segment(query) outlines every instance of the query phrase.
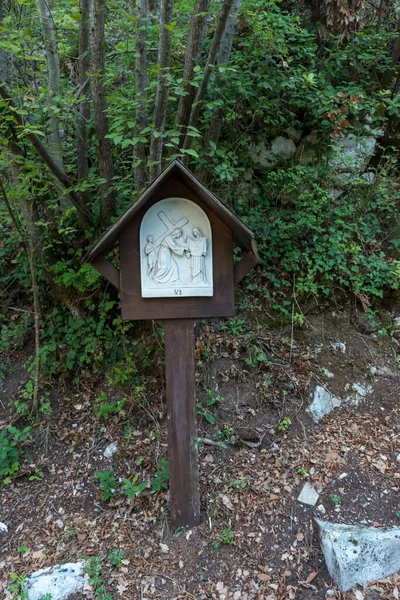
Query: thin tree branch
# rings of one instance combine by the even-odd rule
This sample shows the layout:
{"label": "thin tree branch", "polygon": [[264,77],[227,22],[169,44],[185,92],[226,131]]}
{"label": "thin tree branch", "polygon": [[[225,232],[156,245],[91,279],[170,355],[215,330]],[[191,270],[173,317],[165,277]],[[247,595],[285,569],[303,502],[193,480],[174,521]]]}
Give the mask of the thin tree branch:
{"label": "thin tree branch", "polygon": [[[212,70],[215,65],[222,38],[230,12],[234,0],[224,0],[224,4],[223,4],[213,39],[209,54],[202,78],[193,103],[188,124],[188,129],[196,126],[201,107],[206,93]],[[193,139],[193,137],[186,134],[183,146],[184,149],[190,149]]]}
{"label": "thin tree branch", "polygon": [[[67,190],[70,198],[78,213],[84,226],[89,227],[93,224],[93,218],[89,210],[85,205],[81,197],[74,189],[74,185],[72,181],[65,172],[54,159],[42,142],[37,134],[27,131],[26,135],[39,155],[54,175]],[[10,113],[13,117],[16,123],[22,128],[29,126],[24,117],[16,111],[18,108],[12,99],[10,91],[4,83],[0,81],[0,96],[7,101]]]}

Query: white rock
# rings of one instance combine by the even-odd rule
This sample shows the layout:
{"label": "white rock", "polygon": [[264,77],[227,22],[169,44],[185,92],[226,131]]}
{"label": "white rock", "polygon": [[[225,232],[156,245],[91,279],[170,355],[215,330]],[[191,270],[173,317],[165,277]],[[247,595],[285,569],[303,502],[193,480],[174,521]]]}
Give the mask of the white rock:
{"label": "white rock", "polygon": [[61,529],[64,527],[64,522],[60,519],[59,519],[55,521],[58,527]]}
{"label": "white rock", "polygon": [[302,137],[302,131],[291,127],[290,127],[285,130],[285,132],[290,139],[293,140],[294,143],[298,144],[300,141]]}
{"label": "white rock", "polygon": [[373,580],[378,580],[388,576],[400,570],[400,528],[393,528],[385,531],[376,528],[330,523],[317,520],[320,530],[321,544],[328,570],[335,583],[342,591],[346,591],[358,584],[367,584]]}
{"label": "white rock", "polygon": [[325,368],[322,368],[322,371],[325,376],[329,378],[333,378],[334,376],[334,374],[332,372]]}
{"label": "white rock", "polygon": [[8,528],[6,524],[1,522],[0,523],[0,532],[8,533]]}
{"label": "white rock", "polygon": [[373,154],[376,144],[376,138],[371,135],[361,136],[356,136],[352,134],[335,140],[332,145],[332,154],[328,164],[337,171],[348,172],[357,172],[362,173],[367,165],[369,160]]}
{"label": "white rock", "polygon": [[[364,385],[357,383],[353,383],[351,386],[353,392],[346,397],[345,402],[352,405],[357,406],[363,398],[367,395],[372,392],[373,388],[371,385],[364,386]],[[349,385],[346,389],[350,389]]]}
{"label": "white rock", "polygon": [[317,506],[317,510],[323,515],[327,514],[326,513],[326,510],[324,506],[324,505],[321,504]]}
{"label": "white rock", "polygon": [[308,482],[307,481],[298,497],[298,501],[311,506],[315,506],[318,500],[319,495],[318,493],[312,485]]}
{"label": "white rock", "polygon": [[64,600],[76,592],[82,591],[87,584],[84,573],[84,567],[83,563],[67,563],[65,564],[38,570],[27,577],[23,585],[27,593],[27,600],[38,600],[47,594],[50,594],[52,600]]}
{"label": "white rock", "polygon": [[277,156],[285,160],[293,157],[296,151],[296,146],[293,140],[289,138],[281,137],[283,136],[279,136],[273,140],[271,146],[271,150],[272,154]]}
{"label": "white rock", "polygon": [[372,387],[370,386],[364,386],[360,384],[356,383],[355,382],[352,386],[355,392],[362,396],[365,396],[372,391]]}
{"label": "white rock", "polygon": [[327,390],[327,389],[319,385],[315,389],[313,398],[312,402],[308,408],[306,409],[310,414],[315,422],[318,422],[324,416],[329,413],[335,408],[340,407],[342,401]]}
{"label": "white rock", "polygon": [[332,200],[335,200],[344,194],[344,190],[343,190],[336,188],[328,188],[326,191]]}
{"label": "white rock", "polygon": [[394,330],[400,330],[400,316],[398,316],[393,319],[393,326]]}
{"label": "white rock", "polygon": [[331,343],[331,348],[334,350],[338,350],[342,352],[342,353],[346,353],[346,344],[343,342],[333,342],[335,343]]}
{"label": "white rock", "polygon": [[365,172],[367,173],[363,173],[361,177],[370,183],[374,183],[375,179],[375,173],[373,172]]}
{"label": "white rock", "polygon": [[341,473],[343,474],[339,475],[338,479],[341,480],[347,477],[349,475],[346,473]]}
{"label": "white rock", "polygon": [[105,458],[109,459],[110,458],[118,451],[118,447],[116,443],[112,443],[108,445],[103,454]]}
{"label": "white rock", "polygon": [[250,145],[250,153],[252,157],[254,163],[258,166],[264,169],[272,170],[276,166],[278,162],[276,156],[273,155],[270,150],[267,149],[264,143],[261,143],[257,145]]}

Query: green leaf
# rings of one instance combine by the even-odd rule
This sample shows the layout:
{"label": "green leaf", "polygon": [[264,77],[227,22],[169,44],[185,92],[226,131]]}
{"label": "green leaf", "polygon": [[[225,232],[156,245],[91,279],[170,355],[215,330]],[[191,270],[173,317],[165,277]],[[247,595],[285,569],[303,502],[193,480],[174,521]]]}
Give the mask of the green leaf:
{"label": "green leaf", "polygon": [[199,158],[199,156],[197,152],[193,149],[181,149],[181,151],[182,153],[190,155],[194,157]]}

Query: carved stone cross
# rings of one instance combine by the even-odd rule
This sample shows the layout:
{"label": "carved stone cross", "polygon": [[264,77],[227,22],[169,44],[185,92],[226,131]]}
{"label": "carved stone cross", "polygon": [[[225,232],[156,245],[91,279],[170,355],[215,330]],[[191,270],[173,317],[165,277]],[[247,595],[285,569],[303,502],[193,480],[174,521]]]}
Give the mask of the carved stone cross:
{"label": "carved stone cross", "polygon": [[180,220],[175,223],[172,222],[166,214],[161,210],[158,214],[159,218],[166,227],[167,231],[162,234],[157,238],[155,239],[155,243],[164,238],[167,234],[171,233],[177,228],[181,228],[188,223],[188,219],[186,217],[182,217]]}

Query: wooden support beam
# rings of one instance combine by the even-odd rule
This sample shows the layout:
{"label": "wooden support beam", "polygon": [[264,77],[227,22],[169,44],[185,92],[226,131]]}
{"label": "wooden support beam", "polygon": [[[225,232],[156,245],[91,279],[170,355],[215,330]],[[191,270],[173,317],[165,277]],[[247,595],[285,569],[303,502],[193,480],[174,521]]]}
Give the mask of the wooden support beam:
{"label": "wooden support beam", "polygon": [[168,418],[168,446],[170,489],[171,524],[173,531],[182,526],[197,526],[200,522],[200,507],[197,442],[197,426],[195,384],[194,331],[194,319],[166,319],[164,323],[165,355],[165,372]]}
{"label": "wooden support beam", "polygon": [[115,287],[119,290],[121,289],[120,284],[120,273],[118,269],[102,255],[98,255],[90,264],[98,271]]}
{"label": "wooden support beam", "polygon": [[236,285],[245,277],[248,272],[258,264],[259,260],[257,256],[250,250],[234,267],[234,284]]}

